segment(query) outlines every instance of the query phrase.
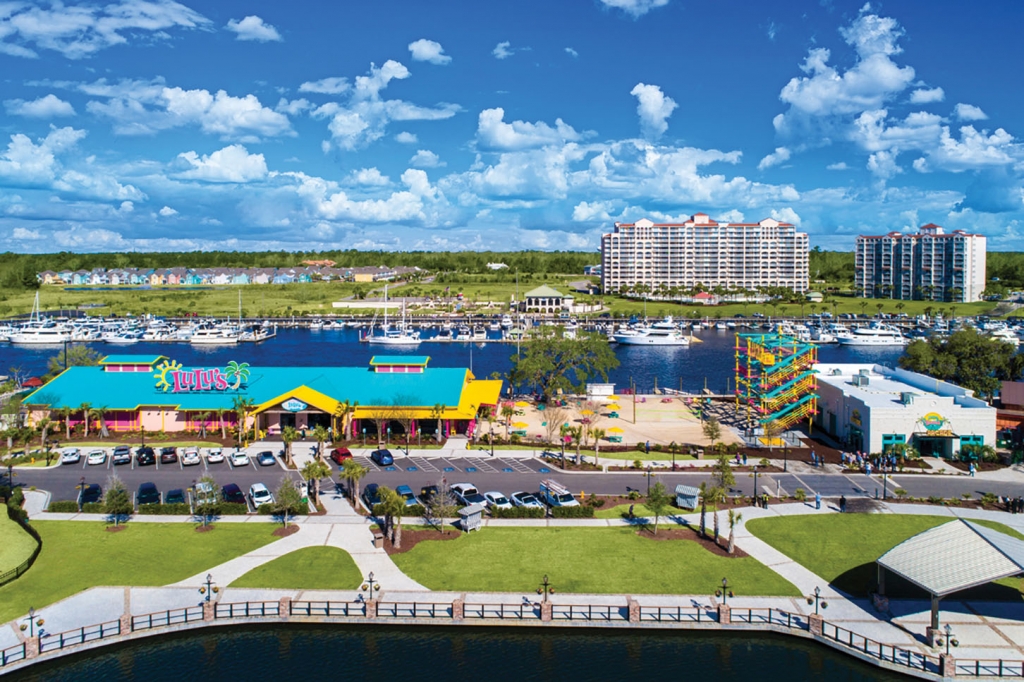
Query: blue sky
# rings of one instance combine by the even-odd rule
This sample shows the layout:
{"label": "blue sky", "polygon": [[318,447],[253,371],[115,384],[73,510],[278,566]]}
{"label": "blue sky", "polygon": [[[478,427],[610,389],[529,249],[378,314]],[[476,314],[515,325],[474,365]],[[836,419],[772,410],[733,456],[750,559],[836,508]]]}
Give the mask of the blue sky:
{"label": "blue sky", "polygon": [[801,2],[641,0],[491,1],[477,0],[292,3],[229,0],[212,3],[133,0],[52,3],[3,0],[0,14],[0,249],[22,252],[227,249],[594,249],[614,221],[677,220],[702,211],[724,221],[756,221],[769,216],[796,223],[822,248],[851,249],[854,235],[912,229],[928,222],[987,234],[991,250],[1019,250],[1024,214],[1024,149],[1018,139],[1024,96],[1018,80],[1024,49],[1017,36],[1024,6],[996,0],[873,3],[826,0]]}

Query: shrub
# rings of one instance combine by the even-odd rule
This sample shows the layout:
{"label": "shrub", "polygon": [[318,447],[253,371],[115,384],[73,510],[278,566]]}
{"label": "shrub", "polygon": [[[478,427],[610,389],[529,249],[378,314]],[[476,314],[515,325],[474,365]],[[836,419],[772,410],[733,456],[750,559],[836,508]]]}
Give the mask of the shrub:
{"label": "shrub", "polygon": [[[406,506],[403,517],[422,517],[425,513],[425,509],[422,505],[416,504],[417,505]],[[372,511],[375,516],[380,517],[384,515],[383,505],[379,504],[375,504]]]}
{"label": "shrub", "polygon": [[982,495],[981,499],[982,505],[994,505],[998,502],[998,498],[994,493],[987,492]]}
{"label": "shrub", "polygon": [[764,467],[768,467],[771,463],[769,459],[765,457],[762,457],[759,461],[759,466]]}
{"label": "shrub", "polygon": [[20,487],[16,487],[11,494],[9,504],[17,507],[21,507],[24,502],[24,493]]}
{"label": "shrub", "polygon": [[901,500],[905,499],[908,495],[908,493],[905,489],[901,488],[896,488],[893,492],[896,497]]}
{"label": "shrub", "polygon": [[220,515],[244,515],[249,513],[248,505],[244,503],[225,503],[220,504]]}
{"label": "shrub", "polygon": [[71,500],[56,500],[50,502],[47,510],[50,512],[59,513],[78,513],[78,505],[77,501]]}
{"label": "shrub", "polygon": [[[274,507],[269,504],[261,504],[257,511],[258,515],[273,515],[276,513]],[[308,508],[304,507],[296,508],[289,509],[288,513],[293,516],[308,513]]]}
{"label": "shrub", "polygon": [[632,464],[632,467],[636,469],[641,469],[642,467],[642,463],[640,459],[635,459]]}
{"label": "shrub", "polygon": [[192,515],[191,507],[186,503],[175,503],[173,504],[149,504],[139,505],[138,513],[142,515]]}
{"label": "shrub", "polygon": [[585,503],[595,508],[600,508],[605,504],[606,500],[598,497],[592,493]]}
{"label": "shrub", "polygon": [[628,494],[628,498],[632,501],[638,500],[642,497],[638,490],[631,490]]}
{"label": "shrub", "polygon": [[546,510],[542,508],[532,507],[514,507],[507,509],[492,508],[491,513],[494,518],[514,518],[518,519],[525,518],[542,518],[546,515]]}
{"label": "shrub", "polygon": [[797,488],[794,492],[793,496],[797,501],[801,502],[805,502],[807,497],[806,492],[803,488]]}
{"label": "shrub", "polygon": [[103,503],[97,502],[92,502],[83,504],[83,513],[104,513],[105,509]]}
{"label": "shrub", "polygon": [[551,512],[553,518],[594,518],[594,508],[590,506],[581,505],[583,506],[559,507],[552,507]]}
{"label": "shrub", "polygon": [[943,503],[943,498],[938,496],[933,495],[928,497],[928,502],[934,504],[939,504]]}

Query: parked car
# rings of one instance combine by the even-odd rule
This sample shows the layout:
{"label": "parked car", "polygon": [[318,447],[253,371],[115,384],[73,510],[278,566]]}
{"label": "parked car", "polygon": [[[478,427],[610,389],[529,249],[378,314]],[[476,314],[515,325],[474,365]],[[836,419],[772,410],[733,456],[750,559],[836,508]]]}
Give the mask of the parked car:
{"label": "parked car", "polygon": [[156,458],[154,450],[151,447],[145,446],[139,448],[136,452],[136,464],[140,466],[155,464]]}
{"label": "parked car", "polygon": [[230,464],[234,467],[244,467],[249,465],[250,461],[246,452],[239,450],[237,450],[230,455]]}
{"label": "parked car", "polygon": [[161,449],[160,460],[161,464],[170,464],[177,463],[178,461],[177,449],[174,447],[165,447]]}
{"label": "parked car", "polygon": [[390,451],[386,449],[378,449],[380,450],[375,450],[371,453],[370,458],[373,462],[380,466],[388,466],[394,463],[393,457]]}
{"label": "parked car", "polygon": [[106,451],[102,450],[91,451],[87,456],[87,465],[102,465],[106,463],[107,457]]}
{"label": "parked car", "polygon": [[245,495],[237,484],[230,483],[222,486],[222,497],[224,502],[231,503],[240,503],[244,504],[246,502]]}
{"label": "parked car", "polygon": [[410,486],[406,485],[401,485],[396,488],[396,493],[405,500],[405,506],[413,506],[417,504],[416,498]]}
{"label": "parked car", "polygon": [[164,504],[182,504],[187,503],[183,489],[172,489],[166,493],[164,500]]}
{"label": "parked car", "polygon": [[497,509],[509,509],[513,506],[509,500],[501,492],[495,491],[490,491],[485,493],[484,492],[485,504],[489,509],[499,508]]}
{"label": "parked car", "polygon": [[193,448],[185,449],[181,456],[181,462],[182,466],[192,466],[201,464],[201,458],[197,449]]}
{"label": "parked car", "polygon": [[65,464],[75,464],[80,462],[81,458],[81,451],[77,448],[65,448],[62,452],[60,460],[62,465]]}
{"label": "parked car", "polygon": [[254,509],[258,510],[263,504],[274,504],[274,497],[267,487],[261,483],[255,483],[250,486],[249,493],[250,500]]}
{"label": "parked car", "polygon": [[472,484],[468,483],[458,483],[451,486],[452,492],[457,502],[463,505],[467,506],[475,504],[486,505],[486,500]]}
{"label": "parked car", "polygon": [[155,484],[151,482],[144,482],[139,487],[136,496],[136,501],[138,505],[149,504],[159,504],[161,501],[161,495]]}
{"label": "parked car", "polygon": [[566,487],[551,479],[546,479],[540,482],[540,499],[546,504],[551,507],[562,507],[579,506],[579,502]]}
{"label": "parked car", "polygon": [[132,457],[130,448],[125,445],[121,445],[114,448],[111,460],[114,465],[130,464]]}
{"label": "parked car", "polygon": [[207,457],[207,461],[209,464],[218,463],[224,462],[225,459],[222,448],[219,447],[215,447],[208,450]]}
{"label": "parked car", "polygon": [[340,448],[336,448],[331,451],[329,458],[339,466],[343,465],[344,461],[348,459],[352,459],[353,455],[349,449],[345,447]]}
{"label": "parked car", "polygon": [[362,493],[362,497],[366,505],[371,511],[375,505],[380,503],[379,489],[379,485],[375,483],[369,483],[364,489]]}
{"label": "parked car", "polygon": [[544,508],[544,505],[531,493],[523,491],[513,492],[510,498],[513,505],[519,507],[523,507]]}
{"label": "parked car", "polygon": [[419,503],[425,507],[429,505],[431,500],[438,492],[438,487],[435,485],[429,485],[421,488],[421,491],[419,497]]}
{"label": "parked car", "polygon": [[276,464],[276,459],[274,455],[271,451],[261,451],[256,457],[257,461],[260,466],[272,466]]}
{"label": "parked car", "polygon": [[102,489],[100,485],[96,484],[86,484],[84,488],[81,491],[82,504],[97,502],[101,501],[102,497]]}

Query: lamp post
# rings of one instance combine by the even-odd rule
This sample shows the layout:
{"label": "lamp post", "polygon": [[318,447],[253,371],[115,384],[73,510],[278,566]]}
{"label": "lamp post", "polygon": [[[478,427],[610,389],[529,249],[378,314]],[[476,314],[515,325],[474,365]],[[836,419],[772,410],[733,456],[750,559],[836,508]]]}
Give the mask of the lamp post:
{"label": "lamp post", "polygon": [[826,609],[829,603],[820,597],[821,592],[820,587],[815,586],[813,596],[808,596],[807,601],[808,605],[813,603],[815,608],[815,615],[819,615],[819,602],[821,609]]}
{"label": "lamp post", "polygon": [[545,574],[542,579],[541,585],[537,588],[537,593],[543,595],[543,601],[546,603],[548,600],[548,594],[554,594],[554,589],[551,585],[547,574]]}
{"label": "lamp post", "polygon": [[782,435],[784,455],[784,472],[788,472],[788,443],[785,438],[785,432],[783,431]]}
{"label": "lamp post", "polygon": [[201,595],[204,595],[206,602],[210,602],[212,594],[219,593],[219,587],[213,585],[212,574],[207,574],[205,582],[198,590]]}
{"label": "lamp post", "polygon": [[645,474],[647,478],[647,495],[649,498],[651,482],[651,478],[653,474],[653,469],[651,465],[652,464],[648,464]]}
{"label": "lamp post", "polygon": [[727,599],[731,596],[735,597],[734,592],[729,590],[729,584],[727,578],[723,578],[721,582],[722,586],[721,588],[716,590],[715,595],[717,597],[721,597],[723,600],[723,605],[727,605]]}
{"label": "lamp post", "polygon": [[80,514],[83,509],[84,498],[85,482],[85,478],[83,475],[80,479],[78,501],[78,508]]}
{"label": "lamp post", "polygon": [[[33,607],[29,607],[28,611],[28,615],[25,619],[27,622],[27,628],[29,631],[29,637],[31,638],[35,636],[35,626],[42,627],[45,621],[42,618],[36,619],[37,612]],[[21,625],[22,630],[26,629],[26,625]]]}
{"label": "lamp post", "polygon": [[366,578],[366,582],[363,586],[364,591],[368,589],[369,590],[370,598],[372,599],[375,592],[380,590],[380,582],[375,580],[373,571],[371,571]]}
{"label": "lamp post", "polygon": [[758,488],[757,487],[758,465],[756,463],[753,467],[754,487],[753,497],[756,505],[757,496],[757,492]]}
{"label": "lamp post", "polygon": [[947,623],[943,628],[945,635],[945,641],[944,643],[941,637],[937,642],[938,646],[943,646],[945,643],[945,653],[947,657],[950,655],[950,647],[959,647],[959,641],[954,637],[951,625]]}

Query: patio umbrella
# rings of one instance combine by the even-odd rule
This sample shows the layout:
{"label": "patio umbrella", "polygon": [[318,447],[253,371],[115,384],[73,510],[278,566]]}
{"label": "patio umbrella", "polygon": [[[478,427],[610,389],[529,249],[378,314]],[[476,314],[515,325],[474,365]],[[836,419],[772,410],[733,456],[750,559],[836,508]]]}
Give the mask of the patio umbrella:
{"label": "patio umbrella", "polygon": [[605,405],[605,408],[609,410],[617,410],[620,408],[619,404],[615,403],[610,403]]}
{"label": "patio umbrella", "polygon": [[586,410],[582,410],[580,414],[584,416],[589,416],[594,414],[594,410],[584,409]]}
{"label": "patio umbrella", "polygon": [[523,429],[528,427],[528,424],[523,422],[516,422],[512,424],[512,426],[517,429]]}
{"label": "patio umbrella", "polygon": [[620,400],[620,397],[616,395],[612,395],[607,397],[612,401],[616,401]]}
{"label": "patio umbrella", "polygon": [[515,407],[521,408],[525,408],[530,406],[531,405],[527,402],[523,401],[519,401],[515,402]]}
{"label": "patio umbrella", "polygon": [[617,427],[610,427],[607,431],[607,432],[612,433],[623,433],[624,429],[621,428],[616,426]]}

